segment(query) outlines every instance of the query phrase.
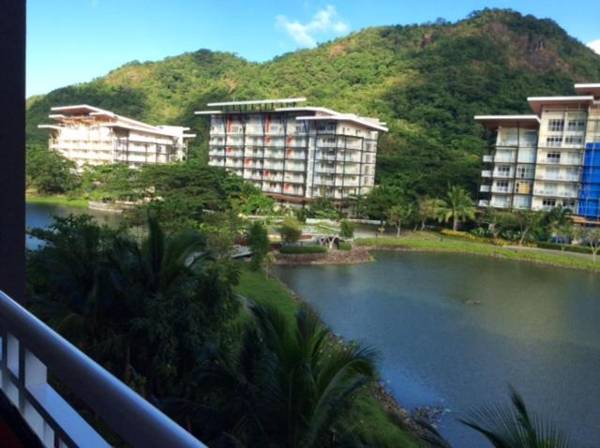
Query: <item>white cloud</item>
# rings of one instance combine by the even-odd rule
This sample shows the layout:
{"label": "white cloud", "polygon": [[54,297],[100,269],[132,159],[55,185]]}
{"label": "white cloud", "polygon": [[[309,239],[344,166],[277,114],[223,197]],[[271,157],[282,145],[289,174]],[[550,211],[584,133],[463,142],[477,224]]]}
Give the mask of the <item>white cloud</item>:
{"label": "white cloud", "polygon": [[600,55],[600,39],[598,39],[588,43],[587,46],[593,50],[598,54]]}
{"label": "white cloud", "polygon": [[327,35],[338,35],[343,34],[349,31],[349,27],[347,23],[340,18],[334,6],[329,5],[318,11],[308,23],[301,23],[298,21],[289,20],[286,16],[280,15],[276,16],[276,24],[278,28],[283,29],[300,47],[314,47],[317,43],[317,37]]}

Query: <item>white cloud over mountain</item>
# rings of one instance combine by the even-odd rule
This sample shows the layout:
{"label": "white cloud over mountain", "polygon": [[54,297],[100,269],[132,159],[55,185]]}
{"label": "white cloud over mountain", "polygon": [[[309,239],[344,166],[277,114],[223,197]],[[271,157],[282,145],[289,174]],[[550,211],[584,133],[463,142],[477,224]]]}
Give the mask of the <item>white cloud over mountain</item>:
{"label": "white cloud over mountain", "polygon": [[309,22],[305,23],[289,19],[283,15],[276,16],[276,24],[278,28],[283,30],[301,47],[316,47],[318,37],[324,37],[334,35],[340,35],[349,31],[349,27],[347,23],[341,19],[335,7],[331,5],[329,5],[318,11]]}
{"label": "white cloud over mountain", "polygon": [[587,46],[593,50],[598,54],[600,55],[600,39],[598,39],[588,43]]}

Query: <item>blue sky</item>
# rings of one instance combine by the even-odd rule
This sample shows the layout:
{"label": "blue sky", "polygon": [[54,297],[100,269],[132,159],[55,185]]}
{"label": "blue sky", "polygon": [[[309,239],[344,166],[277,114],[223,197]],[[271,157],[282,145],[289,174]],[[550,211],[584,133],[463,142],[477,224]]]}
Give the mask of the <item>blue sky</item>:
{"label": "blue sky", "polygon": [[91,80],[131,60],[155,60],[202,48],[233,52],[252,61],[264,61],[282,53],[305,47],[369,26],[420,23],[442,18],[452,21],[463,18],[472,11],[486,7],[512,8],[520,12],[553,19],[580,41],[591,44],[600,54],[600,0],[530,0],[526,1],[424,0],[309,0],[305,1],[229,0],[28,0],[27,96],[44,93],[62,86]]}

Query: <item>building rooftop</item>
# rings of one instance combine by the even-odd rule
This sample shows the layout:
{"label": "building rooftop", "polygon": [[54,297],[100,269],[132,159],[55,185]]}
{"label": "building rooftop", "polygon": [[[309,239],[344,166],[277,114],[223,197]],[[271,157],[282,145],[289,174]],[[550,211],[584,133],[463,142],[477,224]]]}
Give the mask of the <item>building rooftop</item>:
{"label": "building rooftop", "polygon": [[[329,108],[310,106],[296,106],[296,102],[303,102],[307,99],[301,96],[297,98],[275,99],[208,103],[207,107],[223,107],[228,108],[238,106],[242,107],[230,111],[251,112],[255,109],[248,109],[248,107],[254,106],[267,105],[272,106],[271,110],[277,112],[312,112],[316,115],[310,115],[295,117],[299,120],[314,121],[321,120],[346,121],[351,122],[369,128],[385,132],[389,131],[384,123],[375,118],[358,116],[354,114],[341,113]],[[202,110],[194,112],[195,115],[218,115],[228,112],[228,110]],[[282,104],[287,105],[284,107],[273,107],[277,104]],[[261,112],[259,108],[256,112]]]}
{"label": "building rooftop", "polygon": [[596,98],[600,98],[600,83],[579,83],[574,85],[576,93],[581,94],[588,95],[592,95]]}
{"label": "building rooftop", "polygon": [[[183,134],[184,131],[190,129],[178,126],[152,125],[127,117],[123,116],[107,110],[85,104],[78,105],[56,106],[51,108],[52,113],[48,117],[60,123],[87,122],[91,122],[100,126],[111,127],[133,130],[171,137],[176,137],[191,138],[194,134]],[[41,129],[60,129],[60,125],[54,125],[42,124],[37,127]]]}
{"label": "building rooftop", "polygon": [[296,117],[297,120],[312,121],[343,121],[350,122],[369,128],[384,132],[388,132],[388,128],[382,125],[380,122],[370,118],[362,117],[356,115],[350,114],[337,114],[335,115],[329,115],[321,116],[317,115],[311,116],[300,116]]}
{"label": "building rooftop", "polygon": [[219,102],[207,103],[207,107],[219,107],[242,106],[269,105],[282,104],[294,104],[307,101],[305,97],[297,97],[293,98],[274,99],[254,100],[237,101]]}
{"label": "building rooftop", "polygon": [[531,109],[538,115],[540,115],[543,107],[549,105],[562,105],[560,106],[571,105],[577,106],[588,105],[594,100],[594,97],[590,95],[581,95],[579,96],[552,96],[530,97],[527,99]]}
{"label": "building rooftop", "polygon": [[540,118],[536,115],[477,115],[473,118],[485,127],[489,129],[495,129],[501,126],[516,126],[536,128],[539,126]]}

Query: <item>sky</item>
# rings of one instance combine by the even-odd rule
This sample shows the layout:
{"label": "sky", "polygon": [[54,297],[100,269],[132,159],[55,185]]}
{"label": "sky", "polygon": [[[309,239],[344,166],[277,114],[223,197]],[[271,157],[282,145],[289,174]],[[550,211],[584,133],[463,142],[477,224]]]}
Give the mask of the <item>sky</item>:
{"label": "sky", "polygon": [[510,8],[525,14],[554,19],[570,34],[600,53],[600,0],[519,0],[486,1],[472,0],[308,0],[304,1],[270,0],[29,0],[27,16],[27,96],[46,93],[58,87],[92,80],[127,62],[155,60],[203,48],[234,53],[252,61],[264,61],[286,52],[309,47],[369,26],[422,23],[440,18],[453,21],[463,18],[473,11],[489,7]]}

